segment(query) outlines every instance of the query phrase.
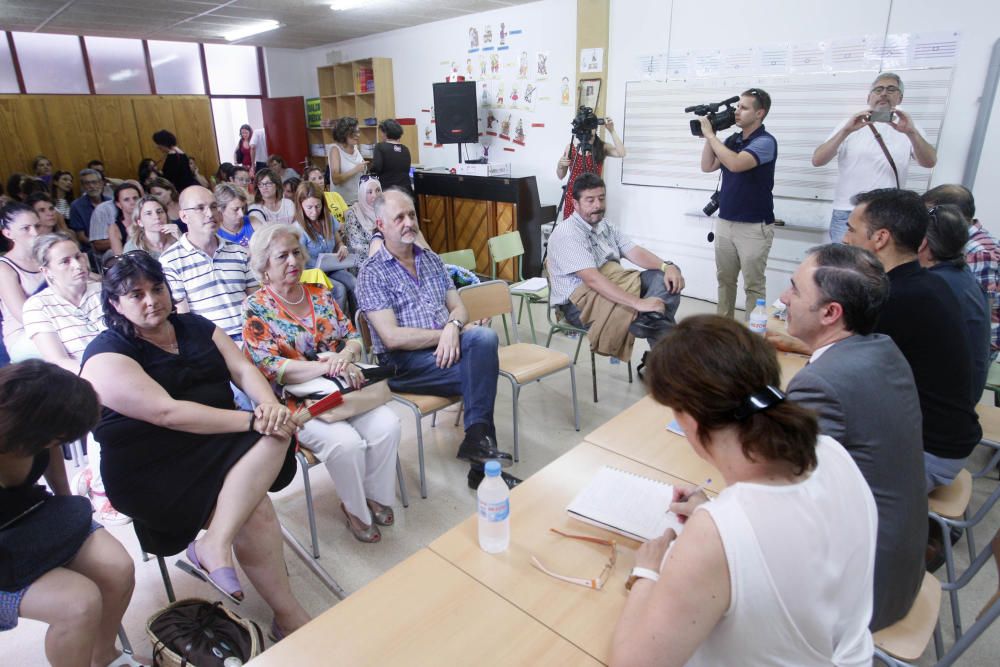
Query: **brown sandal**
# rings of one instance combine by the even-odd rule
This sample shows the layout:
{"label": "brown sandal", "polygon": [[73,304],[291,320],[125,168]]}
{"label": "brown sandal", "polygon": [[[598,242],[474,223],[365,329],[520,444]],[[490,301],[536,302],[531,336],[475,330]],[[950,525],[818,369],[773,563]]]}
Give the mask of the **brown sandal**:
{"label": "brown sandal", "polygon": [[381,526],[390,526],[394,524],[394,513],[391,507],[383,505],[370,499],[366,499],[367,504],[372,515],[375,523]]}
{"label": "brown sandal", "polygon": [[342,502],[340,506],[345,516],[348,528],[357,540],[364,543],[374,543],[379,542],[381,538],[381,534],[376,525],[367,525],[362,529],[356,528],[352,519],[352,517]]}

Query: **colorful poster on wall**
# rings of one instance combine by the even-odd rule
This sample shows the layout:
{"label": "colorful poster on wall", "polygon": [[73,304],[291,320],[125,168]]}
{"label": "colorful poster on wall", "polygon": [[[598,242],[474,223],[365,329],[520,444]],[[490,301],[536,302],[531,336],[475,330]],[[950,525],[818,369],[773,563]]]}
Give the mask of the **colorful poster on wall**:
{"label": "colorful poster on wall", "polygon": [[305,102],[307,121],[307,127],[310,129],[320,129],[322,120],[321,102],[320,98],[306,98]]}

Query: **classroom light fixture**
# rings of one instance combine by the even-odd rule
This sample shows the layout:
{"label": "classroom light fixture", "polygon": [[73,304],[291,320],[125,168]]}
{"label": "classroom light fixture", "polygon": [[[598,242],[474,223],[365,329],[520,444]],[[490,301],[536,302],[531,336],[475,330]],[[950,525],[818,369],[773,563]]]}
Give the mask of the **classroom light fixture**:
{"label": "classroom light fixture", "polygon": [[338,11],[345,11],[371,4],[370,0],[335,0],[330,6],[331,10]]}
{"label": "classroom light fixture", "polygon": [[229,32],[222,35],[224,39],[231,42],[240,40],[244,38],[273,30],[282,26],[277,20],[266,20],[257,22]]}

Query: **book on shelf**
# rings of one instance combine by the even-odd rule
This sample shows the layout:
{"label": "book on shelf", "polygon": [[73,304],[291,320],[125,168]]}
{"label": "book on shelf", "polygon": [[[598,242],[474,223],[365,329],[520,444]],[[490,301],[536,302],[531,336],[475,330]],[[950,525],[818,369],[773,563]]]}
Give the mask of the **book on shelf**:
{"label": "book on shelf", "polygon": [[567,512],[573,518],[642,542],[657,538],[669,528],[673,528],[678,535],[683,531],[678,516],[668,510],[673,498],[673,485],[605,465],[577,495],[567,507]]}

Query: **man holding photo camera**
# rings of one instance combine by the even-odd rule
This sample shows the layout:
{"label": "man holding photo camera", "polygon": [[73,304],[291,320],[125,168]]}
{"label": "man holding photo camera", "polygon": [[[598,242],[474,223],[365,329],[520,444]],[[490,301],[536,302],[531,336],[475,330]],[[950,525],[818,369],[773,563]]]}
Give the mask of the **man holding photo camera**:
{"label": "man holding photo camera", "polygon": [[773,238],[773,188],[777,144],[775,138],[764,129],[763,120],[771,107],[771,98],[764,90],[754,88],[741,93],[735,113],[735,125],[743,131],[728,136],[724,142],[717,137],[710,118],[703,116],[699,118],[702,134],[705,139],[701,160],[702,172],[723,171],[719,195],[719,218],[715,233],[715,252],[718,286],[718,315],[734,317],[738,276],[742,269],[745,286],[745,317],[749,317],[758,298],[766,298],[765,269]]}
{"label": "man holding photo camera", "polygon": [[858,193],[883,188],[902,188],[905,184],[911,157],[922,167],[933,167],[936,162],[936,149],[927,142],[921,128],[898,105],[902,102],[904,86],[899,76],[891,72],[882,72],[873,83],[868,98],[869,108],[858,112],[847,119],[813,152],[812,165],[818,167],[827,165],[836,155],[839,175],[833,199],[833,209],[829,234],[832,242],[841,242],[846,229],[847,220],[853,207],[850,202],[852,197]]}

